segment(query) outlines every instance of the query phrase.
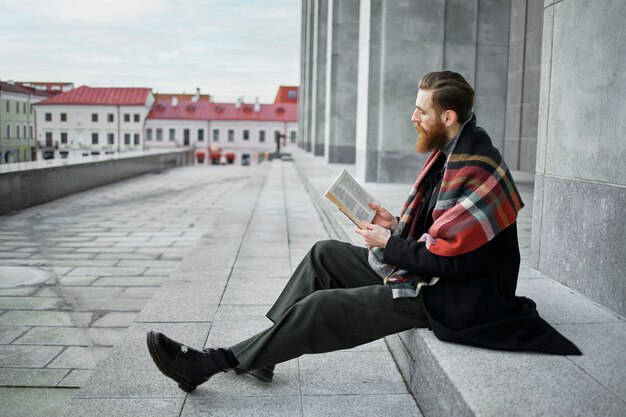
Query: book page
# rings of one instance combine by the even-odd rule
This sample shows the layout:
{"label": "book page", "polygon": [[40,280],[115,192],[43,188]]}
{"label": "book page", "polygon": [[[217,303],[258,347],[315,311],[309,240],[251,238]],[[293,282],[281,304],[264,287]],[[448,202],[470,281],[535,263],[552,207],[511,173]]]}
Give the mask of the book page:
{"label": "book page", "polygon": [[324,195],[330,200],[360,228],[364,229],[362,222],[371,222],[375,216],[375,210],[371,209],[367,203],[374,202],[378,204],[378,201],[372,196],[345,170],[343,170]]}

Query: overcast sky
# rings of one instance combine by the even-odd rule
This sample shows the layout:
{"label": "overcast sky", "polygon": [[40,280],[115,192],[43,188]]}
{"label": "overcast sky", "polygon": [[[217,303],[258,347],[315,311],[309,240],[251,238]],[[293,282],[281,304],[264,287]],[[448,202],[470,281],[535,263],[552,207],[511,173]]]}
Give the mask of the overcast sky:
{"label": "overcast sky", "polygon": [[0,80],[74,82],[75,86],[86,85],[100,87],[152,87],[157,92],[195,92],[196,86],[219,101],[234,101],[239,95],[252,102],[258,95],[260,102],[272,102],[279,85],[299,85],[300,1],[296,0],[0,0]]}

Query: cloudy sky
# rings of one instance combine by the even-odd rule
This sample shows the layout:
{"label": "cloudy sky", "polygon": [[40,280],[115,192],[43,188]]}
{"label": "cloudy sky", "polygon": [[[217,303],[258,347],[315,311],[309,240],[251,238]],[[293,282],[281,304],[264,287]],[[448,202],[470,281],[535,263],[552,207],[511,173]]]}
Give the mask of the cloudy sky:
{"label": "cloudy sky", "polygon": [[217,101],[234,101],[239,95],[252,102],[257,95],[262,103],[273,101],[278,85],[299,85],[300,1],[296,0],[0,0],[0,79],[22,81],[74,81],[75,86],[86,85],[102,87],[151,87],[158,92],[193,92],[199,86],[202,93],[210,93]]}

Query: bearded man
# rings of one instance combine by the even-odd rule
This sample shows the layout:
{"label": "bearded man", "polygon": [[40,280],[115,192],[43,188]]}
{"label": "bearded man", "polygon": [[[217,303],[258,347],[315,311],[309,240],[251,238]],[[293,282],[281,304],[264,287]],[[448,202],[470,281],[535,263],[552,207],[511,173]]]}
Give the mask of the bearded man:
{"label": "bearded man", "polygon": [[276,302],[266,315],[274,324],[260,333],[229,348],[196,350],[151,330],[147,336],[148,349],[156,365],[164,375],[176,381],[182,390],[191,391],[217,373],[235,370],[270,382],[273,376],[274,365],[310,353],[320,353],[350,348],[399,332],[418,327],[429,327],[440,340],[500,350],[526,350],[557,354],[580,354],[579,349],[538,316],[534,303],[529,299],[515,296],[520,260],[516,224],[517,214],[523,204],[507,166],[484,130],[476,125],[476,117],[472,114],[474,90],[460,74],[448,71],[427,73],[420,82],[412,120],[418,132],[417,152],[430,154],[398,217],[374,203],[369,204],[377,213],[370,225],[354,231],[362,236],[368,249],[333,240],[317,242],[299,265]]}

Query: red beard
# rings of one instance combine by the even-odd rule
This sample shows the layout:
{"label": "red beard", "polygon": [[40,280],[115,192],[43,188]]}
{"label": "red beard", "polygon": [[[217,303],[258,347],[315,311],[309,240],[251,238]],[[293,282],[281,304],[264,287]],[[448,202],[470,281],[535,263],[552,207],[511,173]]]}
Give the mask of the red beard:
{"label": "red beard", "polygon": [[416,151],[419,153],[429,153],[436,149],[443,150],[449,139],[448,138],[444,123],[438,119],[435,125],[428,132],[418,123],[414,123],[416,129],[418,133],[418,139],[416,145]]}

